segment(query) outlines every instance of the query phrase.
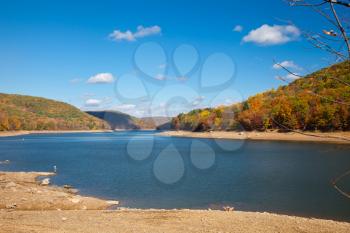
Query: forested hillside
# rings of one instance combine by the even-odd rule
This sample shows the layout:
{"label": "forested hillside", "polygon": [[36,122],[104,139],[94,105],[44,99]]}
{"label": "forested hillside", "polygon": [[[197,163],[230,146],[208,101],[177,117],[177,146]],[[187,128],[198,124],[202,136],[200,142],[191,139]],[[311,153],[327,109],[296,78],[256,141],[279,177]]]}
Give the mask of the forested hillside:
{"label": "forested hillside", "polygon": [[110,127],[103,121],[87,114],[68,104],[61,102],[38,97],[8,94],[0,94],[0,131],[19,130],[87,130],[106,129]]}
{"label": "forested hillside", "polygon": [[269,129],[318,130],[326,131],[339,130],[350,130],[350,62],[346,61],[323,69],[307,76],[296,80],[285,86],[281,86],[276,90],[272,90],[252,96],[245,101],[241,103],[228,106],[222,106],[215,108],[211,108],[194,110],[186,114],[181,114],[172,119],[172,129],[178,129],[198,131],[211,130],[235,130],[243,128],[246,130],[265,130]]}
{"label": "forested hillside", "polygon": [[99,118],[105,121],[109,124],[112,129],[125,129],[129,130],[138,129],[155,129],[160,125],[170,122],[170,118],[166,117],[150,117],[138,118],[121,112],[108,110],[104,111],[87,111],[87,113],[91,115]]}

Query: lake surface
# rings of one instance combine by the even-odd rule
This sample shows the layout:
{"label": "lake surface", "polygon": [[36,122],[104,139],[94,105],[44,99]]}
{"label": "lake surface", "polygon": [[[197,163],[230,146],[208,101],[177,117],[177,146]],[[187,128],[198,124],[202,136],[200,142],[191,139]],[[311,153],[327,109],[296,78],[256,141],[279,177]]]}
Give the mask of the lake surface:
{"label": "lake surface", "polygon": [[[338,193],[332,186],[330,181],[350,168],[350,145],[264,141],[253,141],[175,138],[155,136],[153,131],[130,131],[129,132],[97,133],[43,134],[0,138],[0,160],[11,160],[10,164],[0,166],[0,170],[15,171],[53,171],[53,166],[57,165],[58,175],[52,178],[53,183],[59,185],[69,184],[79,189],[81,194],[119,200],[124,207],[147,208],[214,208],[219,208],[224,205],[230,205],[240,210],[261,211],[350,221],[350,200]],[[345,177],[338,185],[350,192],[350,177]]]}

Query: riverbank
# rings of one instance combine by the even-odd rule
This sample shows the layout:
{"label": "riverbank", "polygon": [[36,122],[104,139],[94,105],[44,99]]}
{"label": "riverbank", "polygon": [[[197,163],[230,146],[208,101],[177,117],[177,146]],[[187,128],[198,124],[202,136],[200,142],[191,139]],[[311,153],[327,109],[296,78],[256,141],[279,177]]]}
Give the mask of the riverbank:
{"label": "riverbank", "polygon": [[[49,183],[49,177],[55,175],[54,173],[40,172],[0,172],[0,209],[11,210],[80,210],[78,209],[87,210],[98,210],[105,209],[110,206],[113,202],[90,197],[83,197],[76,194],[78,191],[68,186],[64,187],[50,186]],[[37,180],[38,177],[47,177],[41,182]]]}
{"label": "riverbank", "polygon": [[68,189],[46,185],[42,185],[35,179],[39,176],[50,176],[54,173],[20,172],[0,172],[0,232],[70,232],[74,233],[81,232],[345,232],[350,228],[350,223],[340,222],[329,220],[314,219],[266,213],[244,212],[238,211],[198,210],[144,210],[128,209],[106,210],[109,206],[116,203],[89,197],[81,197]]}
{"label": "riverbank", "polygon": [[198,132],[183,131],[166,131],[156,134],[162,136],[180,137],[201,138],[226,139],[254,140],[262,140],[285,141],[299,141],[310,142],[331,143],[350,144],[350,132],[332,132],[328,133],[314,132],[303,132],[299,133],[295,132],[285,132],[281,133],[276,131],[264,132],[246,132],[224,131]]}
{"label": "riverbank", "polygon": [[90,133],[109,132],[113,132],[113,130],[49,130],[51,131],[45,130],[36,130],[34,131],[0,131],[0,137],[18,136],[22,135],[33,134],[50,134],[67,133]]}

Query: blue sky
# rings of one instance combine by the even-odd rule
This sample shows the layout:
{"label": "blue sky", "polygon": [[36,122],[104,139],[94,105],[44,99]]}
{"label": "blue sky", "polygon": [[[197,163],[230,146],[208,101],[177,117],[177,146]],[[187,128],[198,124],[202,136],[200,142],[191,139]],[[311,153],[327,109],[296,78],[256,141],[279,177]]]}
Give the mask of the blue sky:
{"label": "blue sky", "polygon": [[[281,0],[255,1],[172,1],[120,1],[0,1],[0,92],[39,96],[64,101],[83,109],[113,109],[139,116],[154,115],[171,115],[194,108],[224,104],[241,100],[259,92],[277,87],[283,83],[275,78],[276,75],[286,76],[283,71],[273,68],[273,59],[283,62],[297,73],[305,74],[327,65],[327,54],[310,46],[301,35],[302,30],[323,30],[324,21],[318,14],[302,8],[292,8]],[[288,21],[293,21],[294,26],[289,25]]]}

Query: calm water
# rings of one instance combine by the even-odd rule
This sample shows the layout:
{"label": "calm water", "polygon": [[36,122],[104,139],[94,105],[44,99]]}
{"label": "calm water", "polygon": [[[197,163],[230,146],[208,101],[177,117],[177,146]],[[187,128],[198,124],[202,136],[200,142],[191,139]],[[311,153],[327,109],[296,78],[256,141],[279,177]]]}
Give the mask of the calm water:
{"label": "calm water", "polygon": [[[69,184],[79,189],[82,194],[98,196],[104,198],[120,200],[122,206],[141,208],[217,208],[223,205],[230,205],[241,210],[263,211],[350,221],[350,200],[339,194],[330,184],[331,180],[350,168],[350,145],[259,141],[239,141],[200,139],[155,137],[152,131],[140,132],[94,133],[34,135],[0,138],[0,160],[10,159],[11,163],[7,165],[0,165],[0,170],[23,171],[51,171],[55,164],[58,169],[58,175],[52,178],[53,183],[60,185]],[[338,184],[350,192],[350,176]]]}

